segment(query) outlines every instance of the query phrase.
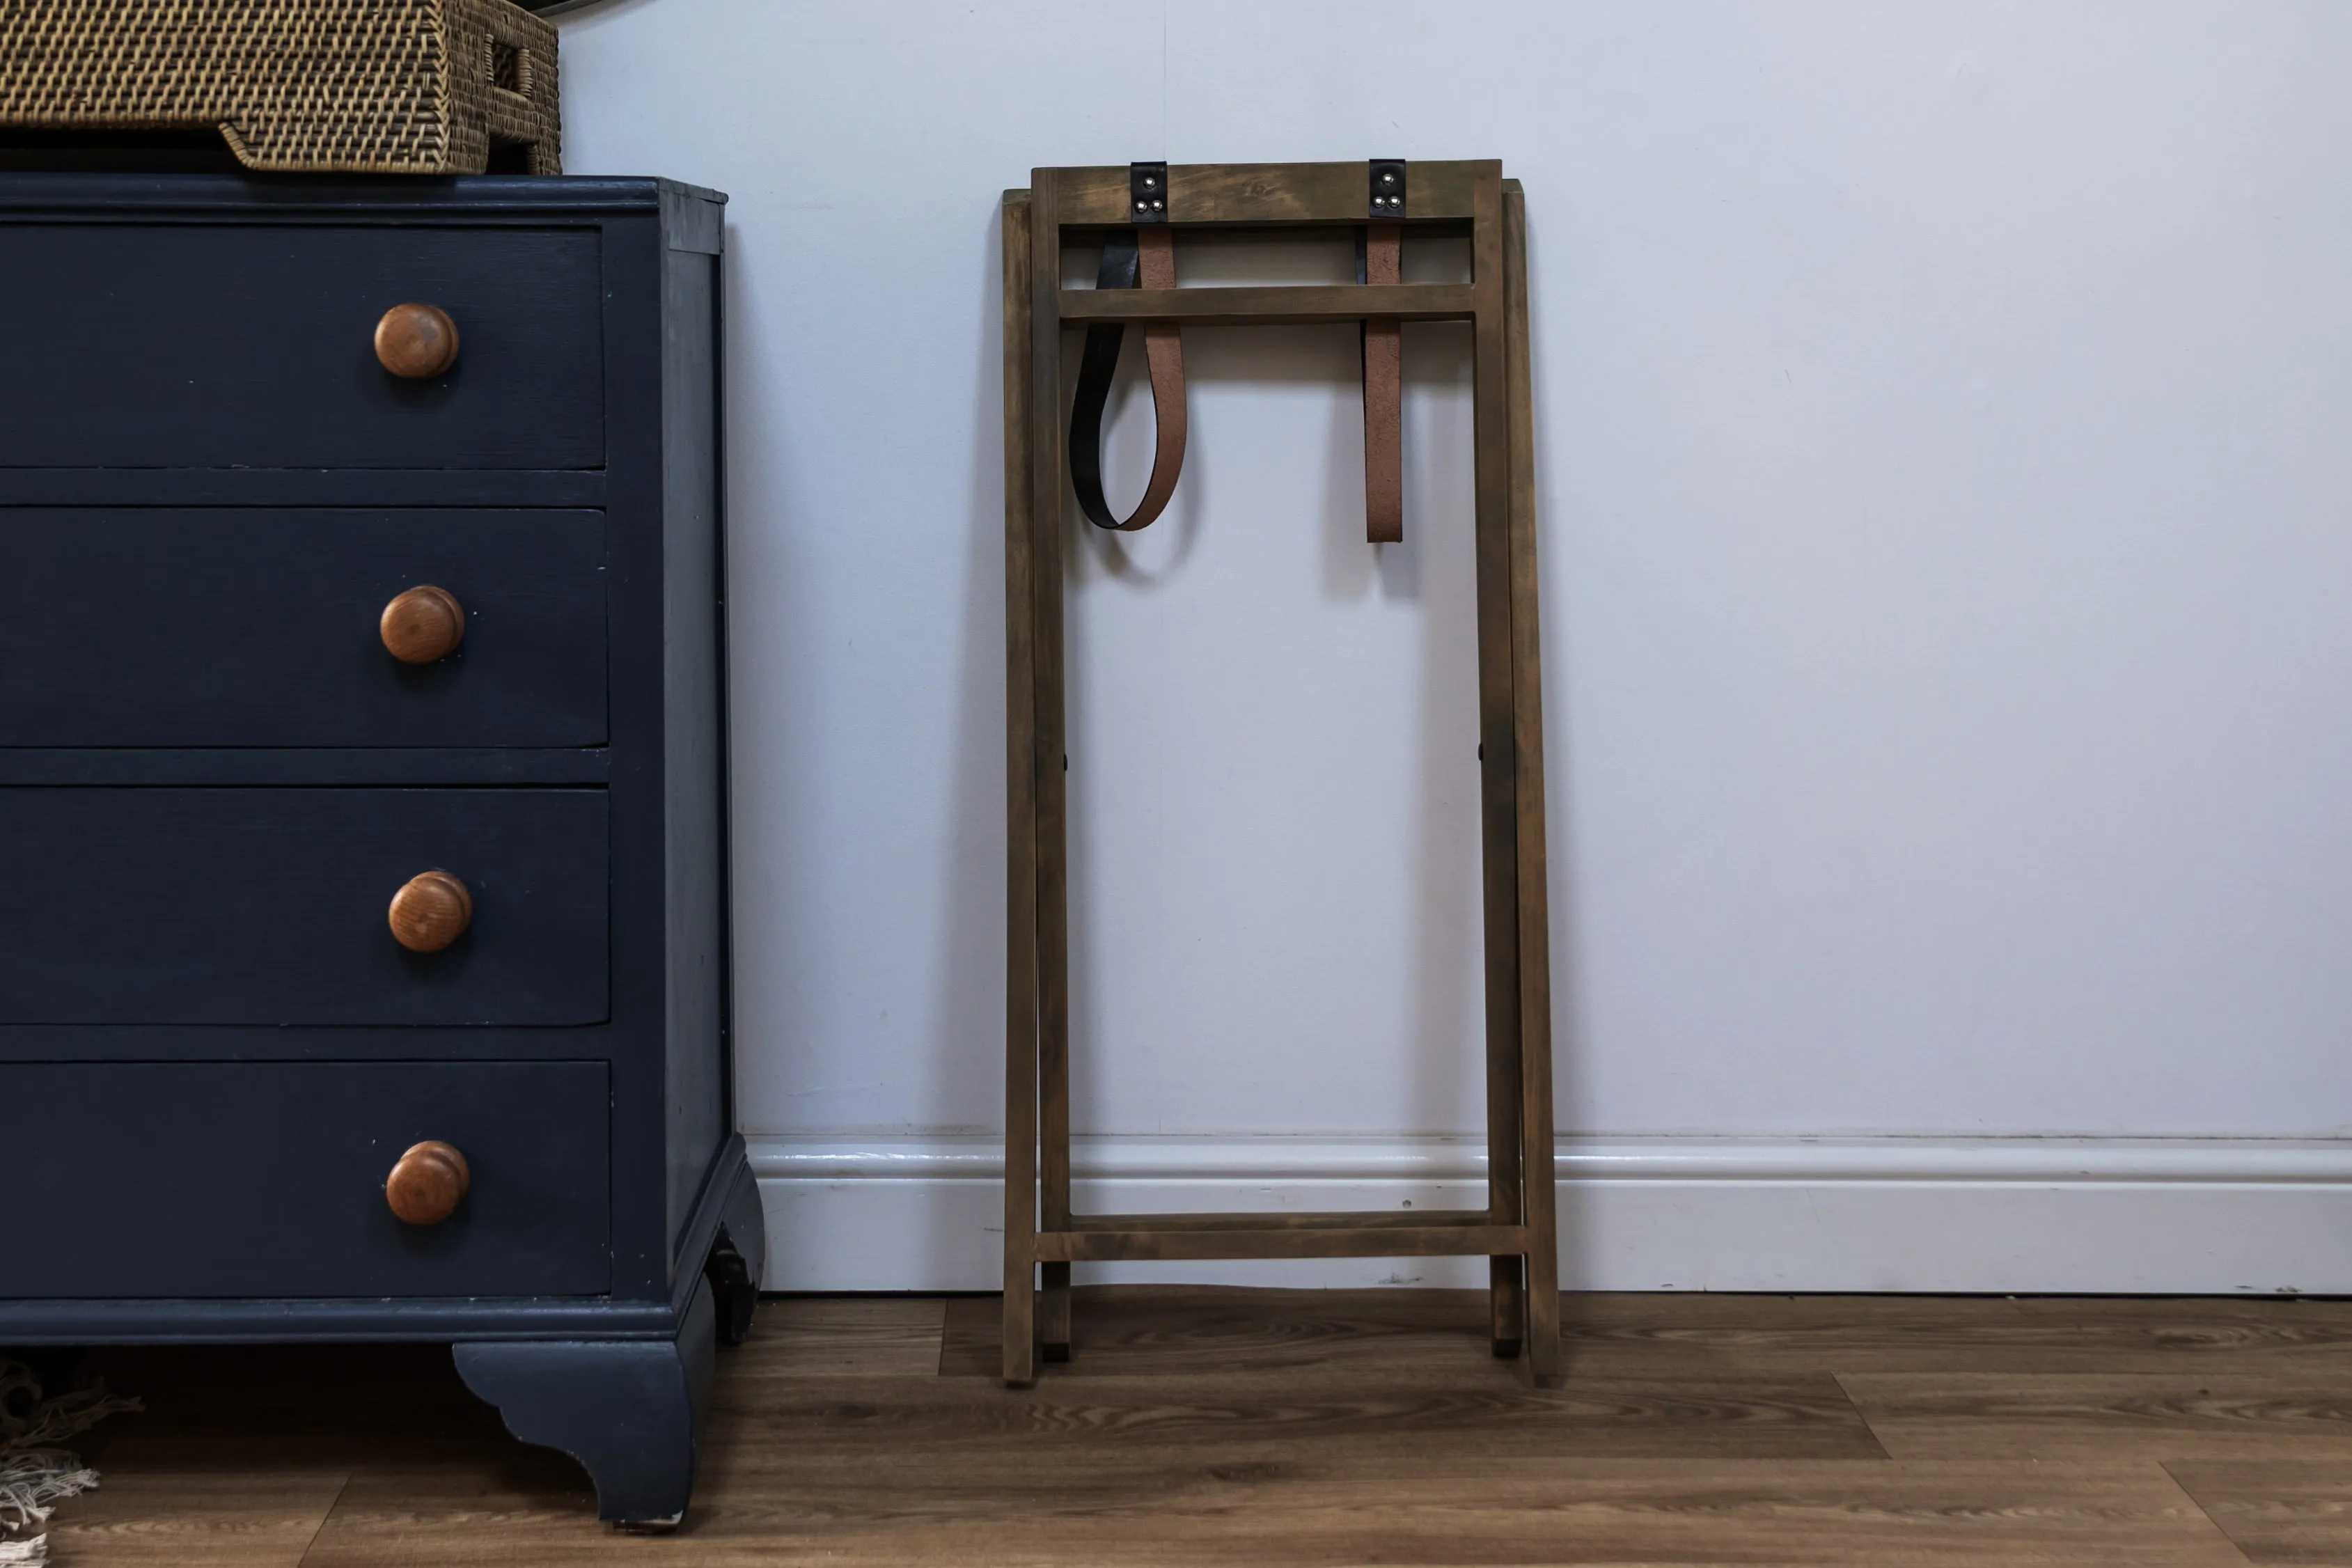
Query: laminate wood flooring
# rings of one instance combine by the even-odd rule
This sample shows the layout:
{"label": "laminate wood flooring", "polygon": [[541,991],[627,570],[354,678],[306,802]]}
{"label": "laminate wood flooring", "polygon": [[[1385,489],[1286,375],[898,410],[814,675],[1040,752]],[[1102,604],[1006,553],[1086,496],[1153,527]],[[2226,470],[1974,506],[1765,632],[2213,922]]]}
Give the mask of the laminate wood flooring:
{"label": "laminate wood flooring", "polygon": [[683,1528],[664,1536],[624,1534],[597,1524],[587,1480],[563,1456],[520,1445],[461,1387],[438,1347],[215,1348],[95,1352],[86,1368],[150,1407],[110,1421],[84,1443],[102,1488],[60,1507],[51,1534],[58,1568],[130,1564],[327,1568],[599,1563],[1378,1564],[2352,1564],[2352,1301],[1596,1295],[1566,1299],[1567,1384],[1545,1391],[1486,1352],[1482,1296],[1429,1291],[1315,1292],[1134,1286],[1080,1290],[1074,1359],[1017,1392],[997,1384],[994,1298],[769,1299],[748,1344],[722,1355],[698,1492]]}

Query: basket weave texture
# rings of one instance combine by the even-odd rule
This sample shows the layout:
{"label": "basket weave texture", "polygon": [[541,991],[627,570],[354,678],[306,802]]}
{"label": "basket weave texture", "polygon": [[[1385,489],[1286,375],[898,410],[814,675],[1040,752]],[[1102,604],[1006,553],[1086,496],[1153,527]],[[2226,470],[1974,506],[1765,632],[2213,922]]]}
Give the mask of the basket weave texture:
{"label": "basket weave texture", "polygon": [[57,131],[218,130],[243,164],[255,170],[445,174],[485,172],[494,147],[525,149],[530,174],[560,173],[556,30],[509,0],[0,0],[0,127]]}

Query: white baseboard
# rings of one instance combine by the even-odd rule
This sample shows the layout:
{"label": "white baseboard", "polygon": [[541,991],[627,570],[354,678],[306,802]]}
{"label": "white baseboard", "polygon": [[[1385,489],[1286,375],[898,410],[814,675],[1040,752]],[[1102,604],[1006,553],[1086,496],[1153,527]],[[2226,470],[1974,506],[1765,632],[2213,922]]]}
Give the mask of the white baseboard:
{"label": "white baseboard", "polygon": [[[1584,1289],[2159,1293],[2352,1293],[2352,1141],[1889,1138],[1827,1140],[1564,1139],[1559,1148],[1562,1284]],[[822,1291],[976,1291],[1001,1284],[1001,1149],[990,1139],[861,1140],[750,1136],[751,1159],[767,1207],[771,1289]],[[1318,1140],[1275,1137],[1081,1138],[1073,1150],[1080,1211],[1475,1207],[1484,1203],[1482,1147],[1462,1139]],[[1483,1284],[1485,1265],[1475,1258],[1079,1265],[1078,1278],[1316,1286]]]}

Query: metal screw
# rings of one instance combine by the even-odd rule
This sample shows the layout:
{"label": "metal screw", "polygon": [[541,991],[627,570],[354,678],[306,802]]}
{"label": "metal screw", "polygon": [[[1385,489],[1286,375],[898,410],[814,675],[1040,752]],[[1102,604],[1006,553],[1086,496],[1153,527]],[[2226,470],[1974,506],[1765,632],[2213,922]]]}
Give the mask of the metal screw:
{"label": "metal screw", "polygon": [[1160,199],[1154,199],[1150,204],[1153,210],[1160,210],[1164,205]]}
{"label": "metal screw", "polygon": [[1156,181],[1154,177],[1147,175],[1142,182],[1144,188],[1148,190],[1155,188]]}
{"label": "metal screw", "polygon": [[1381,181],[1384,185],[1392,185],[1395,182],[1395,176],[1392,171],[1382,174]]}
{"label": "metal screw", "polygon": [[1147,204],[1141,200],[1138,200],[1135,205],[1138,211],[1144,211],[1147,207]]}

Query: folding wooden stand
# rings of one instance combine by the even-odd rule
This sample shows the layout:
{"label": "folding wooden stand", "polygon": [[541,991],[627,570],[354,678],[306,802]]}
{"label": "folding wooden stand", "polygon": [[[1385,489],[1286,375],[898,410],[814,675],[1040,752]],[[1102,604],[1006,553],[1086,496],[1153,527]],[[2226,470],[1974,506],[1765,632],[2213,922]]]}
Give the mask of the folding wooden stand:
{"label": "folding wooden stand", "polygon": [[[1246,226],[1327,230],[1401,221],[1405,235],[1469,235],[1473,279],[1466,283],[1064,289],[1061,245],[1134,221],[1129,167],[1035,169],[1031,190],[1007,191],[1003,203],[1009,854],[1003,1379],[1028,1384],[1041,1343],[1046,1361],[1066,1360],[1071,1337],[1070,1267],[1074,1260],[1488,1256],[1494,1353],[1516,1356],[1524,1339],[1537,1382],[1557,1381],[1559,1357],[1549,1026],[1549,986],[1525,216],[1522,191],[1493,161],[1411,163],[1404,215],[1371,210],[1383,163],[1170,166],[1160,182],[1180,246],[1185,229]],[[1065,450],[1062,332],[1107,320],[1184,325],[1467,320],[1475,331],[1475,557],[1488,1100],[1488,1203],[1482,1210],[1281,1214],[1074,1215],[1071,1205],[1063,551],[1071,500]]]}

